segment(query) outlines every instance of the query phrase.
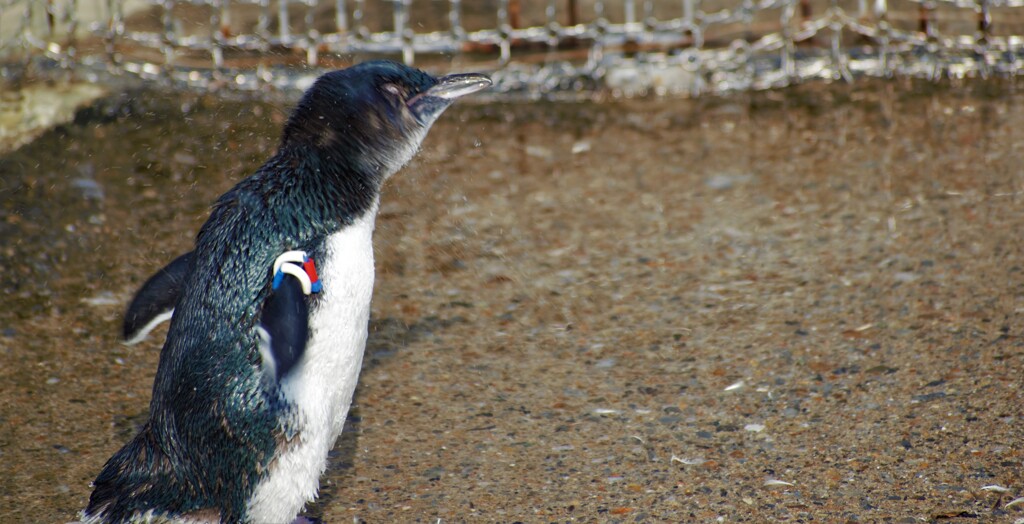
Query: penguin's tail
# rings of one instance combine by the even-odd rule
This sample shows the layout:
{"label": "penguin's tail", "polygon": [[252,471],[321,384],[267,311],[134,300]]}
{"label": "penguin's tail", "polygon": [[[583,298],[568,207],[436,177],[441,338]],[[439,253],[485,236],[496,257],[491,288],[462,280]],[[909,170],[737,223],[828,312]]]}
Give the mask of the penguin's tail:
{"label": "penguin's tail", "polygon": [[82,514],[82,520],[87,523],[119,524],[131,522],[143,516],[153,517],[178,513],[177,505],[182,502],[182,494],[178,492],[170,458],[162,451],[148,423],[136,437],[110,458],[93,484],[94,489],[87,507]]}

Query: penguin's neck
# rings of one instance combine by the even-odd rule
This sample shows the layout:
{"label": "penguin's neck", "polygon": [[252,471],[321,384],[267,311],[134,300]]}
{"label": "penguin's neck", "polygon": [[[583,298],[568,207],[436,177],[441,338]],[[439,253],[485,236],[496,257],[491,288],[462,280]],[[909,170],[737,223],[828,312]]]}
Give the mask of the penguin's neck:
{"label": "penguin's neck", "polygon": [[284,162],[296,168],[291,171],[301,177],[303,196],[308,202],[303,207],[310,213],[317,215],[317,222],[335,225],[330,230],[347,226],[370,214],[371,222],[378,202],[382,184],[386,176],[356,154],[348,153],[341,147],[323,148],[310,146],[300,147],[293,146],[282,150],[278,155]]}

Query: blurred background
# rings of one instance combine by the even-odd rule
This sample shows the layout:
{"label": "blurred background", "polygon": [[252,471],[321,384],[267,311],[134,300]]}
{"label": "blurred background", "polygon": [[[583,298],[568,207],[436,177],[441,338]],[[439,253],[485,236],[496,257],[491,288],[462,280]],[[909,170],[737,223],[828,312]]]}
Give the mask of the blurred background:
{"label": "blurred background", "polygon": [[286,85],[297,80],[277,69],[334,67],[379,54],[423,65],[457,62],[495,71],[501,91],[527,91],[535,95],[603,86],[624,94],[699,93],[777,87],[812,78],[833,80],[863,75],[877,76],[910,75],[930,78],[1011,75],[1019,70],[1024,21],[1019,0],[935,1],[897,0],[611,0],[511,0],[464,2],[460,0],[37,0],[5,0],[0,13],[0,50],[8,62],[48,67],[100,70],[208,87],[216,81],[241,90]]}

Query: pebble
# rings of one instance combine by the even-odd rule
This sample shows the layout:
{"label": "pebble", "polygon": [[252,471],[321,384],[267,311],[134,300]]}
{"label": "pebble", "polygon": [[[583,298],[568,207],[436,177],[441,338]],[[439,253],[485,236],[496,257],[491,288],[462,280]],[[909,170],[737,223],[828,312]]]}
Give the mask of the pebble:
{"label": "pebble", "polygon": [[737,185],[748,181],[753,177],[750,175],[718,174],[708,178],[705,183],[710,189],[721,190],[729,189]]}
{"label": "pebble", "polygon": [[79,191],[84,199],[100,201],[104,199],[105,195],[104,191],[98,182],[90,178],[76,178],[71,181],[72,188],[79,190]]}
{"label": "pebble", "polygon": [[103,291],[92,297],[82,299],[82,302],[93,307],[100,307],[120,305],[122,300],[117,299],[111,291]]}
{"label": "pebble", "polygon": [[533,157],[548,160],[552,158],[553,154],[551,150],[545,147],[539,146],[531,146],[526,146],[526,155]]}
{"label": "pebble", "polygon": [[571,150],[572,154],[578,154],[585,153],[590,151],[592,147],[590,141],[585,140],[581,140],[574,143]]}

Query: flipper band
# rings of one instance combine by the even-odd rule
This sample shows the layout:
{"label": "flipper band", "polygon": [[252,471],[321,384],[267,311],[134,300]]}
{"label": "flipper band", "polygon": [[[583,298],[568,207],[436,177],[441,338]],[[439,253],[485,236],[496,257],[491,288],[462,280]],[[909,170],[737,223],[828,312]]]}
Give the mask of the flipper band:
{"label": "flipper band", "polygon": [[304,294],[319,293],[322,289],[322,284],[319,280],[314,261],[303,251],[288,251],[279,256],[275,261],[273,268],[274,275],[272,285],[272,290],[277,290],[281,283],[285,274],[292,275],[300,281]]}

